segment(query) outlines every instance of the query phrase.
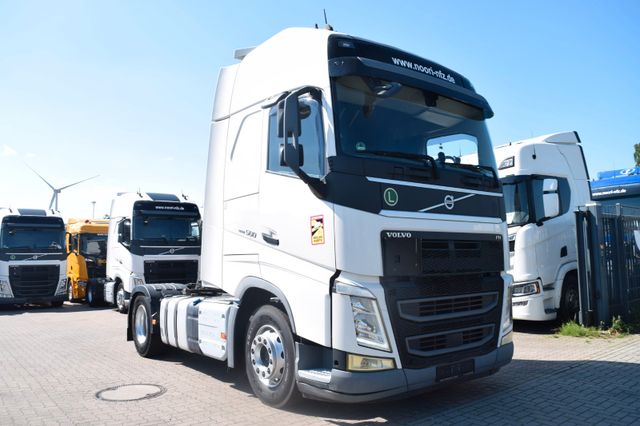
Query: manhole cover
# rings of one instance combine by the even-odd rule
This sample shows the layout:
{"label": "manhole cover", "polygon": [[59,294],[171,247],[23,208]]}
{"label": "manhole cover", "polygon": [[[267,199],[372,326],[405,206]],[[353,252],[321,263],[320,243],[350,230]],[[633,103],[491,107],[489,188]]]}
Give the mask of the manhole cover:
{"label": "manhole cover", "polygon": [[130,384],[126,385],[121,385],[105,389],[102,390],[96,393],[96,398],[107,401],[117,401],[115,402],[132,401],[154,398],[159,396],[166,392],[165,388],[159,385],[149,384]]}

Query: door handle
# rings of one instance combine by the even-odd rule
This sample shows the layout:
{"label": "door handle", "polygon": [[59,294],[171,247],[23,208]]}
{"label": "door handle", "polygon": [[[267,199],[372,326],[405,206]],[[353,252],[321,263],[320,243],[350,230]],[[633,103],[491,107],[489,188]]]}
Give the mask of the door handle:
{"label": "door handle", "polygon": [[268,233],[263,232],[262,235],[263,240],[269,244],[277,246],[279,246],[279,240],[275,231],[271,230],[270,229]]}

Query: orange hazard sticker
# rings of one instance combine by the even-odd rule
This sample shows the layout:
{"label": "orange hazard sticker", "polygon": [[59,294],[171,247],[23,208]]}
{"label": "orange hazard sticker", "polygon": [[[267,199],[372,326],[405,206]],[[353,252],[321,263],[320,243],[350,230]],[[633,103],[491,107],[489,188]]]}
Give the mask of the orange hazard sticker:
{"label": "orange hazard sticker", "polygon": [[323,215],[318,215],[310,217],[311,239],[311,244],[313,245],[324,244],[325,240],[324,229],[324,219]]}

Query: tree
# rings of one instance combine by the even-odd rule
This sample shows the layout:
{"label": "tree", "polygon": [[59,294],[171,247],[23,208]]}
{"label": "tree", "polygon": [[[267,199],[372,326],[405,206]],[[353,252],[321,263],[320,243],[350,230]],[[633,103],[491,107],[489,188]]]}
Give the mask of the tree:
{"label": "tree", "polygon": [[640,166],[640,144],[634,144],[634,158],[636,166]]}

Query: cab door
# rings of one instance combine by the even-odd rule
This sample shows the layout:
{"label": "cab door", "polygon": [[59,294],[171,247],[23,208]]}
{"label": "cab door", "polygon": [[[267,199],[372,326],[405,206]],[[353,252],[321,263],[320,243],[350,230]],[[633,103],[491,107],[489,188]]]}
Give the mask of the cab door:
{"label": "cab door", "polygon": [[[260,216],[258,239],[261,243],[260,264],[263,279],[275,285],[283,291],[293,312],[296,330],[299,335],[323,345],[330,345],[330,279],[335,270],[334,231],[334,213],[332,204],[317,197],[303,181],[280,159],[285,139],[278,136],[278,104],[263,113],[266,126],[266,142],[263,149],[264,166],[260,178],[259,212]],[[302,170],[312,177],[320,178],[327,172],[321,102],[304,94],[300,99],[300,135],[297,141],[302,148]]]}

